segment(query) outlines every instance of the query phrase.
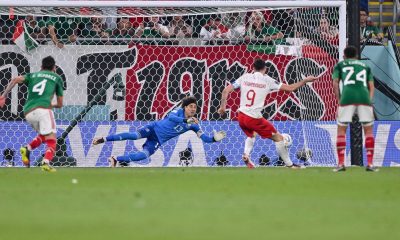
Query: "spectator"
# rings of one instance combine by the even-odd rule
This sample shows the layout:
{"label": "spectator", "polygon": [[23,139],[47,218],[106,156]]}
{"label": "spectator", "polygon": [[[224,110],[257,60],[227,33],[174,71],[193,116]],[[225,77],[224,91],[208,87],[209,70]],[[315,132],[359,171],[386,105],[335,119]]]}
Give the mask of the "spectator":
{"label": "spectator", "polygon": [[294,20],[293,16],[294,10],[292,9],[280,9],[276,10],[272,10],[270,15],[272,16],[271,22],[266,19],[266,22],[270,22],[272,26],[279,26],[279,30],[283,33],[285,38],[289,37],[293,37],[293,32]]}
{"label": "spectator", "polygon": [[226,43],[226,41],[221,41],[221,39],[228,39],[229,33],[229,28],[228,28],[221,23],[221,19],[220,17],[216,15],[212,15],[208,23],[204,25],[201,29],[200,34],[200,38],[202,38],[202,45],[220,45]]}
{"label": "spectator", "polygon": [[191,26],[185,22],[182,16],[174,16],[172,20],[170,21],[169,26],[170,37],[180,38],[191,37],[193,31]]}
{"label": "spectator", "polygon": [[36,19],[37,18],[32,15],[27,15],[25,19],[26,27],[28,32],[31,36],[33,38],[36,40],[38,40],[39,43],[41,43],[45,40],[46,36],[46,22],[42,20],[37,21]]}
{"label": "spectator", "polygon": [[[132,27],[136,29],[139,27],[140,23],[144,22],[144,17],[140,17],[136,15],[143,15],[143,9],[131,7],[123,7],[114,10],[117,16],[118,15],[132,16],[134,17],[129,17],[129,21],[132,23]],[[112,23],[107,25],[108,29],[112,29],[116,28],[117,22],[118,19],[114,17],[112,19],[108,19],[107,17],[106,23],[110,23],[108,22]]]}
{"label": "spectator", "polygon": [[283,44],[283,37],[284,37],[283,33],[276,28],[271,26],[265,21],[264,16],[261,12],[253,12],[250,18],[250,23],[247,29],[245,39],[246,42],[250,42],[252,44],[259,44],[263,45],[274,44]]}
{"label": "spectator", "polygon": [[323,9],[321,8],[316,8],[306,7],[304,8],[299,8],[294,10],[293,13],[295,17],[295,33],[294,37],[295,36],[299,38],[303,38],[311,40],[315,37],[315,33],[316,24],[319,23],[319,18],[320,20],[323,14]]}
{"label": "spectator", "polygon": [[[269,10],[264,10],[261,12],[263,15],[265,23],[266,22],[272,22],[274,17],[273,11],[268,9]],[[246,12],[245,21],[246,30],[250,24],[251,21],[250,20],[253,13],[254,12]]]}
{"label": "spectator", "polygon": [[360,31],[361,41],[367,40],[370,36],[370,40],[375,41],[381,42],[383,38],[383,35],[379,29],[371,20],[371,19],[368,15],[368,11],[367,11],[363,9],[361,10],[360,11]]}
{"label": "spectator", "polygon": [[320,21],[320,26],[316,28],[316,33],[320,35],[321,39],[327,41],[332,44],[337,45],[338,45],[338,39],[339,31],[337,27],[331,26],[330,25],[329,20],[326,18],[321,18]]}
{"label": "spectator", "polygon": [[[65,44],[76,43],[77,38],[80,33],[80,28],[81,30],[85,20],[81,18],[77,17],[51,17],[47,23],[47,27],[52,41],[58,48],[63,48]],[[61,8],[55,10],[60,10],[63,14],[65,11]],[[68,8],[66,11],[68,12]]]}
{"label": "spectator", "polygon": [[227,13],[223,15],[222,21],[223,25],[229,28],[228,34],[227,38],[231,39],[230,44],[235,44],[241,42],[240,38],[244,37],[246,28],[244,24],[245,13],[239,13],[236,12],[232,13]]}
{"label": "spectator", "polygon": [[144,22],[144,17],[130,17],[129,20],[132,24],[132,27],[136,29],[140,26],[140,23]]}
{"label": "spectator", "polygon": [[203,26],[207,24],[209,19],[210,19],[211,15],[206,15],[202,14],[204,15],[194,15],[189,17],[191,21],[190,20],[191,24],[189,25],[191,25],[193,29],[193,34],[191,35],[195,38],[199,38],[200,36],[200,32]]}
{"label": "spectator", "polygon": [[120,44],[128,44],[132,41],[130,39],[134,36],[135,32],[134,27],[133,29],[132,24],[129,19],[130,18],[124,17],[117,19],[117,28],[112,31],[111,36],[113,38],[119,38],[122,40],[118,40],[113,43]]}
{"label": "spectator", "polygon": [[368,6],[369,8],[368,1],[369,0],[360,0],[360,9],[364,9],[368,11]]}
{"label": "spectator", "polygon": [[160,23],[162,25],[167,26],[169,25],[173,18],[172,16],[165,16],[165,10],[167,9],[163,8],[157,8],[156,12],[155,10],[156,15],[162,16],[160,18],[159,16],[158,23]]}
{"label": "spectator", "polygon": [[[82,37],[87,38],[82,42],[85,44],[91,44],[89,43],[97,44],[99,39],[98,38],[108,38],[109,34],[106,30],[106,25],[107,24],[103,23],[103,19],[98,17],[90,17],[90,22],[85,25],[85,27],[82,31]],[[97,38],[96,40],[91,39],[93,38]]]}
{"label": "spectator", "polygon": [[[159,17],[150,17],[148,22],[141,23],[136,31],[136,36],[144,38],[168,38],[170,37],[170,33],[167,26],[165,26],[159,23]],[[158,40],[152,40],[150,41],[145,41],[142,43],[153,45],[164,44],[164,41]]]}

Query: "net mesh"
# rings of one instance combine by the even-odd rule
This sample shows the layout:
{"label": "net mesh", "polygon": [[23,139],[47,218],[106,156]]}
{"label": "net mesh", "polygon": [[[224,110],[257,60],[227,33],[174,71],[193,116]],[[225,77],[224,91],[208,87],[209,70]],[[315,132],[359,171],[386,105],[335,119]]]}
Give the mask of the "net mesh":
{"label": "net mesh", "polygon": [[[225,130],[228,135],[221,143],[205,144],[192,132],[188,132],[166,143],[150,158],[137,162],[130,162],[130,166],[214,166],[219,165],[238,166],[243,165],[241,158],[245,137],[237,123],[240,91],[233,92],[228,99],[228,114],[222,117],[217,113],[223,88],[246,72],[250,72],[254,59],[261,58],[267,62],[268,69],[267,74],[278,81],[289,84],[295,83],[308,75],[320,76],[319,80],[292,93],[273,92],[266,98],[263,116],[272,122],[280,133],[289,133],[294,142],[289,149],[292,160],[296,162],[326,166],[335,164],[334,142],[336,102],[333,91],[330,74],[339,57],[338,44],[338,7],[274,8],[255,9],[250,8],[86,8],[11,8],[1,7],[0,91],[4,90],[11,78],[40,70],[41,59],[49,55],[56,59],[57,71],[64,81],[64,107],[55,111],[59,141],[54,166],[107,166],[107,156],[122,155],[141,150],[145,140],[112,142],[99,146],[92,146],[91,141],[95,137],[127,131],[134,131],[152,121],[161,119],[178,106],[183,96],[194,95],[198,100],[198,116],[201,120],[200,126],[206,134],[211,135],[213,130]],[[18,149],[38,134],[24,121],[23,106],[27,96],[27,87],[22,85],[13,89],[0,113],[0,148],[4,157],[3,165],[11,164],[22,165]],[[251,158],[258,164],[271,166],[282,165],[272,141],[258,138]],[[44,151],[43,147],[32,152],[33,166]],[[23,42],[15,40],[18,31],[25,32]],[[312,157],[306,154],[305,148],[311,149]]]}
{"label": "net mesh", "polygon": [[162,8],[156,8],[114,7],[77,7],[73,8],[69,7],[54,7],[50,8],[36,7],[0,7],[0,14],[4,14],[8,15],[11,10],[14,14],[24,16],[28,15],[43,16],[52,16],[56,17],[63,16],[70,16],[74,17],[78,16],[85,17],[146,17],[157,16],[161,17],[168,16],[197,15],[201,14],[205,15],[210,14],[235,13],[239,12],[260,11],[268,9],[272,10],[277,8],[264,8],[254,7],[230,8],[208,7],[198,7],[194,8],[184,7],[180,8],[178,7],[170,8],[166,7]]}

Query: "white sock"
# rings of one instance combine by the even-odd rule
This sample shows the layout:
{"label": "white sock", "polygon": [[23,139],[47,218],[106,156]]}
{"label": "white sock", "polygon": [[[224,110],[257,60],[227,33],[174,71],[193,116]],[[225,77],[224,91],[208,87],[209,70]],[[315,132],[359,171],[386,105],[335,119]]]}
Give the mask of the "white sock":
{"label": "white sock", "polygon": [[29,150],[27,151],[32,151],[32,148],[29,143],[28,145],[27,143],[26,148]]}
{"label": "white sock", "polygon": [[252,138],[248,137],[247,137],[245,141],[245,145],[244,154],[248,155],[249,156],[253,149],[253,148],[255,141],[255,137]]}
{"label": "white sock", "polygon": [[48,164],[51,162],[47,159],[43,159],[43,163]]}
{"label": "white sock", "polygon": [[283,140],[279,142],[275,142],[276,148],[276,150],[281,158],[284,162],[286,166],[291,166],[293,164],[289,156],[289,153],[285,145]]}

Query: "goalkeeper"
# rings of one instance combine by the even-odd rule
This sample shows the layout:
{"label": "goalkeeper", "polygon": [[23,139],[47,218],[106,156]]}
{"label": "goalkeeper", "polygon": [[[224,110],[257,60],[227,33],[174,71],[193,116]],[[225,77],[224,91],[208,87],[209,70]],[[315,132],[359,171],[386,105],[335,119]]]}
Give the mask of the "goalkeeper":
{"label": "goalkeeper", "polygon": [[214,132],[213,137],[207,136],[200,128],[198,124],[198,119],[194,117],[197,110],[197,101],[195,97],[185,97],[182,101],[182,107],[174,110],[165,118],[161,120],[153,122],[139,129],[135,132],[127,132],[94,139],[93,142],[93,146],[108,141],[136,140],[143,138],[147,139],[143,146],[143,150],[138,152],[132,153],[128,155],[115,157],[116,156],[111,156],[108,160],[111,167],[115,167],[118,162],[140,161],[149,157],[164,143],[170,139],[180,135],[190,130],[196,132],[198,137],[202,139],[204,142],[211,143],[219,141],[226,137],[226,133],[224,131]]}

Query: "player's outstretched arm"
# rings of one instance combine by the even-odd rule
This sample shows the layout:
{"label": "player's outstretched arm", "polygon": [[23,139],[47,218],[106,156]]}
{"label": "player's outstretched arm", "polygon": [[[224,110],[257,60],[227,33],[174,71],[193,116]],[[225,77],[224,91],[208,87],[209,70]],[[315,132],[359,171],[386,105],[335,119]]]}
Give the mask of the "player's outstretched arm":
{"label": "player's outstretched arm", "polygon": [[234,91],[234,88],[230,83],[227,87],[226,86],[222,92],[221,101],[220,109],[219,107],[218,113],[221,115],[225,114],[227,102],[227,99],[230,93]]}
{"label": "player's outstretched arm", "polygon": [[6,97],[8,94],[13,88],[16,84],[18,84],[22,83],[25,79],[25,77],[23,76],[18,76],[14,78],[10,81],[10,82],[7,87],[2,94],[2,97]]}
{"label": "player's outstretched arm", "polygon": [[226,137],[226,132],[224,131],[214,131],[212,137],[208,136],[202,132],[200,131],[197,133],[200,138],[201,138],[203,142],[209,143],[218,142],[220,141]]}
{"label": "player's outstretched arm", "polygon": [[195,133],[196,131],[197,136],[202,139],[203,142],[210,143],[217,142],[223,140],[226,136],[226,132],[224,131],[213,131],[213,136],[207,136],[200,128],[198,124],[193,124],[191,127],[191,131],[192,129]]}
{"label": "player's outstretched arm", "polygon": [[19,76],[14,78],[9,82],[9,83],[7,87],[4,91],[0,97],[0,107],[3,107],[5,103],[5,100],[9,92],[13,89],[16,84],[22,83],[25,79],[25,77],[23,76]]}
{"label": "player's outstretched arm", "polygon": [[299,88],[306,84],[308,82],[312,82],[318,79],[318,77],[311,76],[307,76],[307,77],[300,81],[296,83],[288,85],[289,84],[282,84],[280,90],[288,92],[292,92],[297,90]]}

